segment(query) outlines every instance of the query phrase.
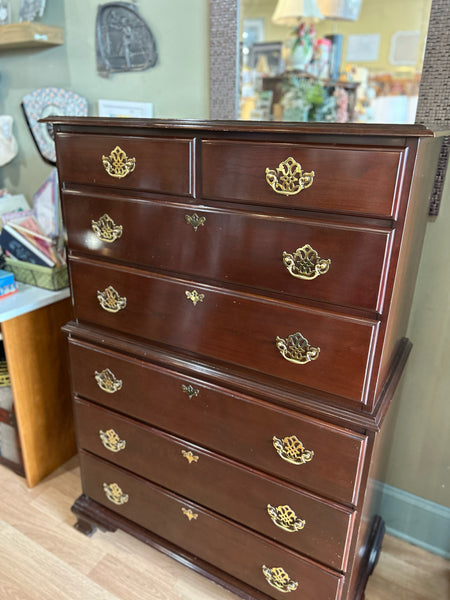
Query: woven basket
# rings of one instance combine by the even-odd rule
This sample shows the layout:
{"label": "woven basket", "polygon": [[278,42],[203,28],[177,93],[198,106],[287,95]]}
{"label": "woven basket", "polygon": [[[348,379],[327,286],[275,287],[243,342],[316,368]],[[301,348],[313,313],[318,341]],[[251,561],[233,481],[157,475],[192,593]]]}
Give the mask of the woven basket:
{"label": "woven basket", "polygon": [[16,280],[24,283],[51,290],[58,290],[68,286],[68,276],[67,265],[60,267],[46,267],[29,263],[6,257],[4,269],[13,273]]}

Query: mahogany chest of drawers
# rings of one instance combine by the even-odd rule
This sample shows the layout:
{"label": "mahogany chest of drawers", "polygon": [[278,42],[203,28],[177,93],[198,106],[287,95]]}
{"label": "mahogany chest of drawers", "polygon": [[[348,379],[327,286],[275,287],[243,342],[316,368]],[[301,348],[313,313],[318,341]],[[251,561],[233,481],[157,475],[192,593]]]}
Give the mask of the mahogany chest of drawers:
{"label": "mahogany chest of drawers", "polygon": [[83,492],[73,507],[79,529],[89,533],[96,525],[109,530],[120,528],[173,555],[244,598],[264,600],[288,594],[294,600],[351,600],[363,598],[365,584],[378,556],[383,522],[372,514],[370,487],[377,438],[411,345],[405,336],[439,143],[429,130],[419,126],[295,125],[53,118],[63,211],[67,234],[74,319],[67,327]]}

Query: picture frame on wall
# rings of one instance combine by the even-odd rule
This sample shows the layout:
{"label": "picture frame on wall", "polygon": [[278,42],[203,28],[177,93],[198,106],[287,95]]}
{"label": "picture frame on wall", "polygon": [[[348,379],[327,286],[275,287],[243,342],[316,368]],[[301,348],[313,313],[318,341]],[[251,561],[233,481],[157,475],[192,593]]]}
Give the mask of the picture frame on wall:
{"label": "picture frame on wall", "polygon": [[135,118],[153,118],[153,103],[145,102],[122,101],[116,100],[98,99],[98,117]]}
{"label": "picture frame on wall", "polygon": [[248,64],[249,68],[258,70],[263,65],[267,65],[267,74],[274,76],[281,74],[284,70],[282,55],[282,41],[278,42],[268,42],[254,43],[250,48]]}

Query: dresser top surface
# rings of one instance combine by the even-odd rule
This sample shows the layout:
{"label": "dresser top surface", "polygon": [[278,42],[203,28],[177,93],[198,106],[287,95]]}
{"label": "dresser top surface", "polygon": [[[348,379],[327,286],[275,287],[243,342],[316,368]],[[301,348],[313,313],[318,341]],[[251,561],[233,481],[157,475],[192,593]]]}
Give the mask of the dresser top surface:
{"label": "dresser top surface", "polygon": [[332,123],[315,123],[263,122],[226,120],[222,121],[202,120],[150,119],[80,117],[53,116],[42,120],[69,130],[81,127],[113,128],[118,130],[130,128],[144,130],[188,130],[202,132],[265,133],[311,135],[396,137],[436,137],[449,134],[450,132],[440,127],[436,129],[417,124],[397,125],[384,124]]}

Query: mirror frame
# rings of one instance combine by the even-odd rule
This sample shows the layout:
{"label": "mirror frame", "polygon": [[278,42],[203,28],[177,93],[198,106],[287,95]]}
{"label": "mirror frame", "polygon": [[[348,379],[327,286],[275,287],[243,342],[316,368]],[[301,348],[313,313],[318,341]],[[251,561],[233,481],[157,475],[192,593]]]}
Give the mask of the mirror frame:
{"label": "mirror frame", "polygon": [[[239,66],[239,0],[209,0],[210,20],[210,119],[236,119],[238,114]],[[450,57],[447,46],[448,32],[450,25],[450,3],[446,0],[432,0],[429,24],[416,118],[416,122],[435,129],[448,129],[450,122],[450,106],[448,102],[448,83],[450,79]],[[434,216],[438,214],[449,154],[449,138],[445,138],[440,157],[431,201],[429,214]]]}

